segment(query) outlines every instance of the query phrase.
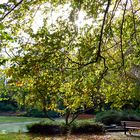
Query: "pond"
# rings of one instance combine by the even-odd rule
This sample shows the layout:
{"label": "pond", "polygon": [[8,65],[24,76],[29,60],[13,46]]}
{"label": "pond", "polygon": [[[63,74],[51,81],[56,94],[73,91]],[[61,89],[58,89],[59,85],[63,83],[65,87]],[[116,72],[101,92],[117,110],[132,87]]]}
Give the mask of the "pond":
{"label": "pond", "polygon": [[27,131],[26,125],[38,122],[39,121],[34,121],[32,122],[21,122],[13,123],[15,122],[9,123],[0,123],[0,133],[2,134],[12,132],[28,132],[28,129]]}

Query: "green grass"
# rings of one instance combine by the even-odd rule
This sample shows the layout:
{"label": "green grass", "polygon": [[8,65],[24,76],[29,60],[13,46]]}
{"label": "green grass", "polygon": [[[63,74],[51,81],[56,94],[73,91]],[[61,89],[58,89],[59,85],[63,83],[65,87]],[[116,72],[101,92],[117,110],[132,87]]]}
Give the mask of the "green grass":
{"label": "green grass", "polygon": [[12,134],[0,134],[0,140],[30,140],[29,136],[24,134],[10,133]]}
{"label": "green grass", "polygon": [[[0,116],[0,123],[11,123],[26,122],[41,121],[50,121],[50,119],[44,118],[30,117],[23,117],[19,116],[21,117],[13,116]],[[84,120],[75,120],[78,122],[82,121],[83,123],[83,121],[92,122],[95,120],[93,119],[86,119]],[[62,122],[64,122],[64,119],[57,119],[57,121]]]}
{"label": "green grass", "polygon": [[9,116],[0,116],[0,123],[13,123],[22,122],[26,122],[39,121],[48,121],[48,119],[46,118],[37,118],[27,117],[23,117]]}
{"label": "green grass", "polygon": [[95,119],[86,119],[82,120],[75,120],[75,122],[80,123],[95,123]]}
{"label": "green grass", "polygon": [[[21,133],[10,133],[6,134],[0,134],[0,140],[52,140],[53,138],[54,137],[49,137],[37,135],[30,135],[25,133],[21,134],[23,133],[19,134]],[[63,139],[64,137],[61,139],[59,140],[65,140]],[[55,137],[56,140],[58,137]]]}

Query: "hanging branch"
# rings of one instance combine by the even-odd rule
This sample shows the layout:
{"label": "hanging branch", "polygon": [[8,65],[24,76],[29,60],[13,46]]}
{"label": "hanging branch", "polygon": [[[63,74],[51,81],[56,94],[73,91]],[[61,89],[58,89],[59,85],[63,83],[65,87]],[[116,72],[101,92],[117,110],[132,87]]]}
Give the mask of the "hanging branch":
{"label": "hanging branch", "polygon": [[[104,28],[106,20],[107,14],[109,9],[110,3],[111,5],[111,0],[108,0],[108,1],[105,11],[102,24],[99,38],[99,42],[98,46],[97,57],[93,60],[85,64],[84,63],[82,67],[86,66],[90,64],[98,62],[99,58],[103,59],[105,65],[105,59],[102,55],[101,57],[101,51],[102,41]],[[106,68],[106,65],[105,66]]]}
{"label": "hanging branch", "polygon": [[134,35],[137,45],[139,45],[139,43],[137,39],[137,33],[136,24],[134,11],[133,7],[132,0],[130,0],[131,7],[133,18],[132,16],[133,20],[133,24],[134,30]]}
{"label": "hanging branch", "polygon": [[103,21],[100,33],[99,41],[97,54],[96,63],[101,55],[101,48],[103,35],[104,28],[107,15],[111,1],[112,0],[108,0],[108,3],[104,14]]}
{"label": "hanging branch", "polygon": [[115,13],[118,7],[120,2],[121,2],[121,0],[117,1],[117,0],[115,2],[115,4],[113,8],[110,20],[109,24],[111,28],[111,26],[112,20],[115,15]]}
{"label": "hanging branch", "polygon": [[129,0],[126,0],[125,7],[123,14],[122,21],[120,29],[120,48],[122,61],[122,65],[118,68],[120,69],[123,65],[124,67],[124,60],[123,47],[123,28],[125,17],[126,9],[128,1]]}
{"label": "hanging branch", "polygon": [[24,1],[22,0],[20,0],[14,7],[3,16],[0,20],[1,22],[3,20],[12,12]]}
{"label": "hanging branch", "polygon": [[10,57],[8,58],[12,58],[12,57],[7,51],[6,47],[4,47],[4,48],[5,53]]}
{"label": "hanging branch", "polygon": [[78,69],[82,68],[88,65],[95,63],[99,61],[100,60],[98,59],[103,60],[104,69],[103,70],[100,74],[99,79],[100,82],[106,74],[108,70],[108,68],[106,64],[106,61],[105,56],[104,58],[101,54],[101,49],[103,36],[104,28],[107,16],[107,15],[111,1],[112,0],[108,0],[108,1],[105,11],[102,24],[100,34],[98,48],[96,59],[95,57],[94,60],[89,61],[91,62],[85,63],[85,64],[80,62],[74,61],[68,57],[66,58],[73,63],[76,63],[74,64],[78,65]]}

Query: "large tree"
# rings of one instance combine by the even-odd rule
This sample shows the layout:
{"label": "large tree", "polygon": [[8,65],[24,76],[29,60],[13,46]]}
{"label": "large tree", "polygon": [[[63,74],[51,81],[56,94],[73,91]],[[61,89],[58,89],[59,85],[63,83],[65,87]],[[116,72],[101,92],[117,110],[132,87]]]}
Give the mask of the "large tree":
{"label": "large tree", "polygon": [[[18,1],[14,0],[10,0],[6,3],[1,4],[1,17],[0,21],[1,35],[1,47],[10,58],[9,61],[9,65],[6,73],[16,85],[24,86],[29,91],[26,102],[39,107],[45,112],[48,110],[54,110],[66,115],[66,124],[71,122],[81,112],[90,108],[95,107],[103,101],[110,102],[111,100],[112,107],[121,108],[128,99],[131,98],[131,94],[134,89],[136,81],[131,70],[134,68],[134,65],[138,66],[140,62],[139,60],[140,28],[139,24],[140,20],[139,13],[140,15],[139,2],[136,0],[133,1],[129,0],[106,0],[102,1],[92,0],[88,0],[54,1],[50,2],[42,0],[27,1],[23,0]],[[73,114],[72,120],[68,122],[69,114]],[[63,109],[59,107],[63,105]]]}

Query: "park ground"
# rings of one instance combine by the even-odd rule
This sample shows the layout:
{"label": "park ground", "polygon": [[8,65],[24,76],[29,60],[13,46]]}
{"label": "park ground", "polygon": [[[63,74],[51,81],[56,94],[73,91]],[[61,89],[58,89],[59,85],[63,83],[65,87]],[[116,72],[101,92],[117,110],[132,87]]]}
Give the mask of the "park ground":
{"label": "park ground", "polygon": [[[41,118],[22,117],[10,116],[0,116],[0,123],[1,127],[0,128],[0,140],[139,140],[140,138],[139,136],[136,136],[124,135],[124,132],[107,132],[106,134],[102,135],[71,135],[59,136],[61,135],[50,136],[32,135],[24,132],[26,132],[26,125],[29,123],[33,123],[37,121],[42,121],[47,119]],[[85,117],[81,116],[80,119],[82,119]],[[85,116],[87,118],[91,116]]]}
{"label": "park ground", "polygon": [[34,135],[30,135],[26,133],[18,133],[2,134],[0,136],[0,140],[139,140],[140,138],[140,137],[130,136],[129,135],[127,136],[123,134],[125,133],[121,132],[114,132],[116,133],[112,132],[114,133],[107,133],[104,135],[76,135],[60,136],[44,136]]}

